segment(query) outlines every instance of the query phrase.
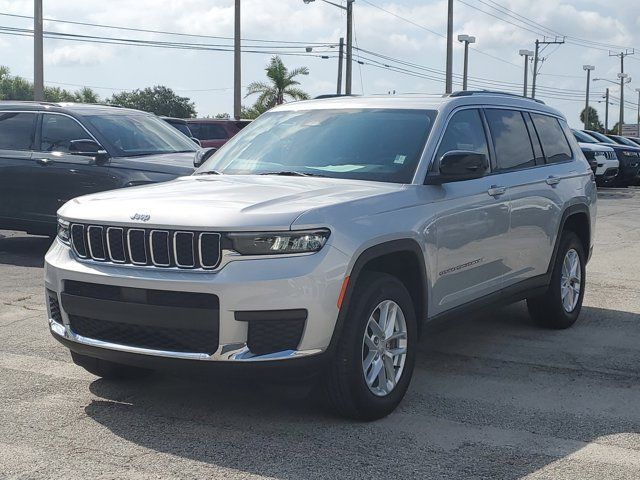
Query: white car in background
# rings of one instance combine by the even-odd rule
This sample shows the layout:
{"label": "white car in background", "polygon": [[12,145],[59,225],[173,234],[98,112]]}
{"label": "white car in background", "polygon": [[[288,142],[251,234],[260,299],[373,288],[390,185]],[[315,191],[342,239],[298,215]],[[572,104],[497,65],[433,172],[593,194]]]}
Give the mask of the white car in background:
{"label": "white car in background", "polygon": [[598,186],[608,186],[613,184],[615,179],[619,172],[619,161],[616,153],[613,148],[601,144],[595,143],[591,140],[587,138],[588,136],[578,131],[573,131],[575,137],[583,153],[591,165],[596,177],[596,182]]}

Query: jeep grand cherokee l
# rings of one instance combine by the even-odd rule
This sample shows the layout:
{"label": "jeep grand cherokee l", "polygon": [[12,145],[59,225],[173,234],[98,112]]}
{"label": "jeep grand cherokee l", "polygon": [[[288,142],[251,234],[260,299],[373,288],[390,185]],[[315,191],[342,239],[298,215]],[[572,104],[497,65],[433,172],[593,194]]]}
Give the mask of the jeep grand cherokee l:
{"label": "jeep grand cherokee l", "polygon": [[56,235],[56,212],[65,203],[76,196],[124,187],[167,181],[194,172],[193,163],[199,149],[192,141],[154,115],[140,111],[104,105],[37,102],[0,102],[0,229],[21,230],[29,233]]}
{"label": "jeep grand cherokee l", "polygon": [[572,326],[580,313],[585,285],[586,263],[592,251],[596,208],[595,177],[561,114],[541,103],[504,94],[467,92],[440,98],[350,97],[297,102],[280,106],[261,116],[207,160],[193,175],[166,183],[86,196],[71,201],[59,210],[59,237],[46,255],[45,284],[50,330],[71,351],[74,362],[97,375],[110,378],[137,375],[171,366],[249,369],[300,369],[317,372],[331,404],[343,415],[364,419],[377,419],[391,412],[406,394],[414,367],[418,335],[424,322],[445,317],[456,317],[483,306],[526,299],[531,316],[543,326],[560,329]]}

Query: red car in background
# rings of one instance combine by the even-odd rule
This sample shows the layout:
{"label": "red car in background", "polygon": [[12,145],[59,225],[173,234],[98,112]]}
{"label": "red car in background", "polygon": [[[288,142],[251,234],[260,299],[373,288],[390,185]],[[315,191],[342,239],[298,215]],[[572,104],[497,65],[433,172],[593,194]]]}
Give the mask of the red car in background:
{"label": "red car in background", "polygon": [[195,119],[186,119],[188,126],[194,137],[200,141],[202,147],[212,147],[219,148],[242,129],[252,121],[248,120],[229,120],[217,119],[197,118]]}

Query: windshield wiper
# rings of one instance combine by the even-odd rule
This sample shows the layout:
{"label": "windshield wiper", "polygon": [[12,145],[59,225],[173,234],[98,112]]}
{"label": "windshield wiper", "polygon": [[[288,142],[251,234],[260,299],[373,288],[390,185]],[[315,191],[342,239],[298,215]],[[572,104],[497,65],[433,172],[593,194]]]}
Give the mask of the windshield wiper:
{"label": "windshield wiper", "polygon": [[223,173],[216,170],[209,170],[207,171],[200,172],[196,174],[194,175],[223,175]]}
{"label": "windshield wiper", "polygon": [[268,172],[260,173],[260,175],[269,175],[292,176],[298,176],[309,177],[313,176],[318,177],[324,177],[324,175],[319,174],[302,172],[296,171],[279,171],[277,172]]}

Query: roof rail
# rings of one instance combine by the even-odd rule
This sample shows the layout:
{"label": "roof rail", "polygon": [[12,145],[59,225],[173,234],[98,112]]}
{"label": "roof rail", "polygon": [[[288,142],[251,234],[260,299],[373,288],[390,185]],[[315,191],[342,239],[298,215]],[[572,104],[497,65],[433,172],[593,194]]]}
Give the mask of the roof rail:
{"label": "roof rail", "polygon": [[60,106],[60,104],[56,102],[41,101],[29,100],[18,100],[4,99],[6,100],[2,100],[2,102],[7,103],[29,104],[37,105],[50,106]]}
{"label": "roof rail", "polygon": [[358,95],[348,94],[322,94],[315,97],[313,98],[316,99],[325,99],[329,98],[346,97],[354,97]]}
{"label": "roof rail", "polygon": [[544,105],[546,103],[541,100],[522,96],[522,95],[511,93],[499,91],[485,90],[468,90],[464,91],[457,91],[447,95],[450,97],[459,97],[479,95],[501,95],[531,100]]}

